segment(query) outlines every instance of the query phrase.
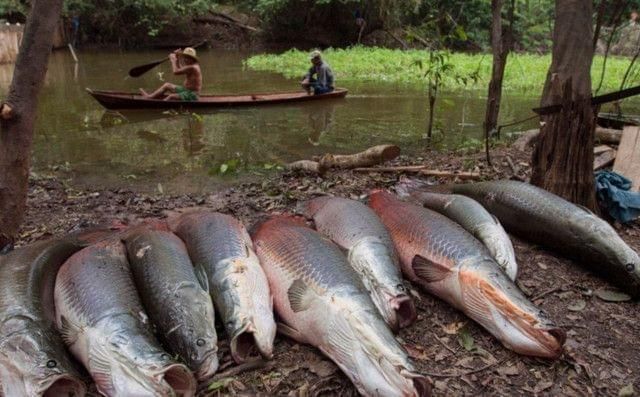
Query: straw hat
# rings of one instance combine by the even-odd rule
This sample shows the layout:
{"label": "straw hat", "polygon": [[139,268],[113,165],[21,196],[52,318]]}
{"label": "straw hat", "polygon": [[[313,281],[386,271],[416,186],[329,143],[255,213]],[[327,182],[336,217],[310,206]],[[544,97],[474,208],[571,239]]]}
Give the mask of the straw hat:
{"label": "straw hat", "polygon": [[311,52],[309,56],[309,59],[312,60],[316,58],[321,58],[322,53],[318,50],[315,50]]}
{"label": "straw hat", "polygon": [[186,47],[180,54],[180,55],[192,58],[193,59],[197,62],[199,62],[199,60],[196,55],[196,51],[195,49],[190,47]]}

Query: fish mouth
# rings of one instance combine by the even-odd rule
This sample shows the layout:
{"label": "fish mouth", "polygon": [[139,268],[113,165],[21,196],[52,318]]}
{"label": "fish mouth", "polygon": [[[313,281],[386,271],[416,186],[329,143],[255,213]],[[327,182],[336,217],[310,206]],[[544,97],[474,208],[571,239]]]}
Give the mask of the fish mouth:
{"label": "fish mouth", "polygon": [[195,395],[196,389],[196,381],[187,367],[182,364],[172,364],[160,370],[160,378],[166,382],[176,393],[179,396],[191,396]]}
{"label": "fish mouth", "polygon": [[198,381],[203,381],[208,379],[214,375],[217,371],[219,366],[219,360],[217,354],[218,353],[214,351],[208,353],[200,363],[194,373]]}
{"label": "fish mouth", "polygon": [[86,387],[84,383],[75,377],[68,375],[60,375],[51,379],[45,387],[38,395],[45,397],[57,397],[61,396],[78,397],[86,395]]}
{"label": "fish mouth", "polygon": [[391,308],[394,310],[394,314],[395,320],[393,326],[394,330],[404,328],[414,323],[417,317],[417,312],[413,300],[407,295],[402,294],[391,299],[390,304]]}
{"label": "fish mouth", "polygon": [[266,359],[271,359],[273,355],[272,349],[267,346],[262,346],[256,334],[255,327],[249,323],[239,332],[232,339],[230,345],[231,354],[236,363],[243,363],[251,356],[252,352],[257,351]]}

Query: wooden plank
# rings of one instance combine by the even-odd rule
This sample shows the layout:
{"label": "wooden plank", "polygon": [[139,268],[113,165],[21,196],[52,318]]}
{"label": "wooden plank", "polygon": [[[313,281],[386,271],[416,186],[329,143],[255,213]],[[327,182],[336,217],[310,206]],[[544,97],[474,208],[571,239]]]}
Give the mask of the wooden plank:
{"label": "wooden plank", "polygon": [[614,150],[613,148],[607,145],[599,145],[594,148],[594,154],[597,155],[607,151]]}
{"label": "wooden plank", "polygon": [[594,161],[594,168],[593,166],[594,171],[598,170],[607,166],[614,162],[614,160],[616,157],[616,150],[610,148],[608,150],[601,152],[595,156]]}
{"label": "wooden plank", "polygon": [[613,171],[619,173],[632,181],[632,191],[640,191],[640,127],[634,126],[625,126],[619,146],[613,169]]}

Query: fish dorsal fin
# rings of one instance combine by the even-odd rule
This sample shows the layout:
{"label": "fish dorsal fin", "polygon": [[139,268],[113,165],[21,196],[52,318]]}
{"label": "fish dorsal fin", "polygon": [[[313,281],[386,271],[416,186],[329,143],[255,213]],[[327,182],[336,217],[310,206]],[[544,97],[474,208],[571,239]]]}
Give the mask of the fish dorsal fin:
{"label": "fish dorsal fin", "polygon": [[303,281],[300,279],[296,279],[292,284],[287,292],[291,308],[295,313],[306,310],[311,306],[311,304],[317,296],[313,290]]}
{"label": "fish dorsal fin", "polygon": [[417,277],[424,280],[428,282],[435,282],[440,281],[447,277],[452,272],[449,268],[443,265],[437,263],[431,260],[420,255],[415,255],[412,261],[412,266],[413,270]]}
{"label": "fish dorsal fin", "polygon": [[201,263],[199,263],[194,266],[194,272],[197,279],[201,287],[205,292],[209,293],[209,288],[208,277],[206,271],[204,267]]}
{"label": "fish dorsal fin", "polygon": [[77,339],[78,333],[78,327],[74,327],[70,321],[64,316],[61,316],[60,321],[60,334],[64,342],[68,345],[74,344]]}

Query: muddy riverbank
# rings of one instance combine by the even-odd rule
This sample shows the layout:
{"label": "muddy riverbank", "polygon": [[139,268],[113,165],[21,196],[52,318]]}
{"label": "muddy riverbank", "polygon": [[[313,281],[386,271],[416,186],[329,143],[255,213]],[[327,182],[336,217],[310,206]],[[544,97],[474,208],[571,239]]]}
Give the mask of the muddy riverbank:
{"label": "muddy riverbank", "polygon": [[[631,389],[640,390],[640,307],[637,302],[607,303],[596,296],[595,291],[611,288],[607,283],[585,271],[575,263],[519,239],[513,239],[520,270],[518,283],[527,296],[548,313],[568,334],[565,353],[559,360],[552,362],[520,356],[504,348],[484,330],[441,301],[413,287],[418,310],[418,321],[397,336],[413,358],[417,367],[433,381],[435,395],[558,395],[573,396],[596,395],[630,395]],[[183,208],[196,207],[229,213],[242,219],[248,227],[271,213],[293,210],[297,202],[321,194],[330,194],[359,199],[375,188],[390,188],[399,180],[400,174],[365,174],[343,171],[328,173],[324,178],[296,173],[274,173],[261,180],[242,183],[207,193],[178,195],[142,194],[125,189],[78,189],[67,183],[64,174],[42,174],[32,179],[29,196],[29,209],[19,245],[63,233],[77,226],[118,221],[130,223],[142,218],[161,217]],[[277,336],[274,360],[254,369],[203,386],[202,395],[236,394],[249,395],[356,395],[355,389],[341,372],[315,349],[297,344],[283,336]],[[530,154],[513,149],[500,148],[493,151],[494,167],[486,167],[482,153],[455,156],[427,151],[411,157],[401,156],[394,164],[423,163],[433,169],[479,171],[489,179],[509,178],[514,176],[513,164],[518,172],[517,178],[526,178],[530,173],[528,162]],[[640,225],[637,221],[629,226],[617,227],[619,233],[636,251],[640,250]],[[233,366],[222,334],[222,371],[229,371]]]}

